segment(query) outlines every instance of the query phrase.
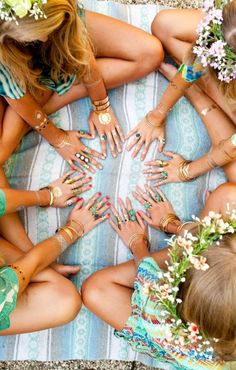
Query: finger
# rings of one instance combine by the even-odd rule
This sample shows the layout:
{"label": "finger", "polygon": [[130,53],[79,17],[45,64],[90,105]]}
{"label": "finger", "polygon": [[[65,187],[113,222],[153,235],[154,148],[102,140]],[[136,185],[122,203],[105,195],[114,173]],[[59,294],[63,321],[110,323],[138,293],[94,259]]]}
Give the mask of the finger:
{"label": "finger", "polygon": [[139,211],[136,212],[136,217],[138,222],[141,227],[141,228],[145,230],[146,228],[146,227],[141,216],[139,215]]}
{"label": "finger", "polygon": [[81,138],[83,138],[89,140],[90,140],[94,139],[91,134],[91,133],[88,132],[84,130],[78,130],[77,132],[79,140]]}
{"label": "finger", "polygon": [[109,196],[105,196],[105,197],[100,200],[102,201],[97,202],[96,205],[97,210],[98,210],[103,206],[104,206],[105,203],[109,201],[110,197]]}
{"label": "finger", "polygon": [[101,216],[101,215],[111,207],[111,203],[107,202],[109,203],[107,203],[97,211],[97,214]]}
{"label": "finger", "polygon": [[113,157],[117,157],[117,154],[114,141],[112,136],[110,131],[109,133],[108,131],[107,136],[108,141],[111,151]]}
{"label": "finger", "polygon": [[83,170],[85,169],[90,172],[94,174],[96,173],[94,172],[96,172],[94,168],[87,163],[86,163],[82,160],[76,156],[77,155],[83,155],[80,153],[76,153],[76,154],[74,160],[75,161],[76,161],[82,166]]}
{"label": "finger", "polygon": [[153,207],[154,206],[156,202],[153,200],[149,194],[150,193],[147,193],[143,192],[142,195],[143,199],[150,203]]}
{"label": "finger", "polygon": [[74,197],[70,197],[72,198],[67,199],[65,203],[65,206],[70,206],[78,201],[79,201],[80,198]]}
{"label": "finger", "polygon": [[96,200],[101,196],[101,192],[97,192],[96,194],[91,197],[85,206],[85,210],[86,208],[87,210],[92,207]]}
{"label": "finger", "polygon": [[126,197],[126,202],[127,210],[130,211],[133,209],[132,204],[129,198],[130,197]]}
{"label": "finger", "polygon": [[101,170],[102,168],[103,170],[103,165],[97,161],[97,160],[92,157],[92,153],[91,155],[89,154],[86,153],[88,152],[83,151],[83,154],[85,154],[85,157],[87,161],[86,163],[89,164],[91,163],[92,164],[97,168]]}
{"label": "finger", "polygon": [[106,137],[105,133],[101,134],[99,132],[100,142],[100,143],[102,151],[104,158],[108,157],[107,156],[107,150],[106,141]]}
{"label": "finger", "polygon": [[118,135],[117,134],[116,129],[115,129],[111,131],[113,138],[114,141],[118,152],[120,153],[122,150],[120,142],[120,139]]}
{"label": "finger", "polygon": [[89,128],[92,138],[95,138],[96,137],[96,133],[94,124],[92,119],[90,117],[88,123],[89,121]]}
{"label": "finger", "polygon": [[158,194],[162,197],[163,201],[168,201],[168,200],[163,192],[157,187],[156,190]]}
{"label": "finger", "polygon": [[78,191],[77,195],[81,194],[89,190],[91,190],[92,186],[92,184],[87,184],[89,185],[85,185],[79,188]]}
{"label": "finger", "polygon": [[114,229],[119,235],[120,231],[118,227],[116,223],[115,225],[115,222],[113,220],[109,219],[109,222],[113,229]]}
{"label": "finger", "polygon": [[91,156],[96,157],[100,159],[104,159],[103,154],[104,153],[99,153],[99,152],[86,146],[82,146],[82,151],[91,155]]}
{"label": "finger", "polygon": [[135,158],[141,149],[144,143],[144,140],[142,139],[140,139],[132,153],[131,157],[134,158]]}
{"label": "finger", "polygon": [[99,218],[95,221],[95,224],[96,226],[101,223],[108,219],[110,219],[110,214],[107,214]]}
{"label": "finger", "polygon": [[138,136],[136,137],[135,135],[135,137],[130,143],[127,147],[127,151],[130,151],[139,141],[141,137],[142,136]]}
{"label": "finger", "polygon": [[80,210],[78,209],[82,208],[84,201],[84,199],[82,198],[78,198],[77,203],[73,210],[73,211]]}
{"label": "finger", "polygon": [[143,219],[151,226],[153,224],[152,219],[147,216],[144,212],[139,210],[138,212],[137,210],[137,214]]}
{"label": "finger", "polygon": [[85,184],[87,184],[87,183],[92,181],[92,177],[88,177],[84,178],[84,179],[73,182],[73,183],[71,186],[72,191],[73,189],[78,188]]}
{"label": "finger", "polygon": [[160,161],[157,159],[155,160],[148,161],[143,164],[146,166],[156,166],[160,167]]}
{"label": "finger", "polygon": [[74,159],[72,160],[68,160],[67,162],[69,166],[70,166],[73,171],[77,171],[81,173],[82,172],[84,172],[81,167],[78,166],[74,164],[73,160],[76,160]]}
{"label": "finger", "polygon": [[174,158],[176,155],[176,153],[169,151],[163,151],[163,154],[168,157]]}
{"label": "finger", "polygon": [[68,178],[69,177],[77,171],[74,170],[70,170],[66,172],[61,178],[62,182],[64,183]]}
{"label": "finger", "polygon": [[159,140],[158,147],[158,151],[161,152],[162,152],[165,144],[165,142],[163,142],[164,138],[160,137]]}
{"label": "finger", "polygon": [[132,194],[137,201],[142,205],[143,205],[144,201],[144,199],[136,192],[132,192]]}
{"label": "finger", "polygon": [[146,190],[147,191],[148,191],[155,203],[159,200],[157,200],[157,195],[153,189],[149,186],[148,185],[144,185]]}
{"label": "finger", "polygon": [[116,124],[116,126],[115,126],[120,138],[123,144],[125,142],[125,138],[122,130],[120,126],[118,125],[120,124]]}
{"label": "finger", "polygon": [[160,174],[155,174],[157,175],[147,176],[146,179],[148,181],[157,180],[162,178],[162,175]]}
{"label": "finger", "polygon": [[143,161],[145,159],[149,149],[151,142],[151,140],[147,140],[147,138],[144,146],[144,149],[141,156],[141,160]]}
{"label": "finger", "polygon": [[125,137],[125,140],[127,140],[134,134],[138,131],[138,127],[136,127],[130,131]]}
{"label": "finger", "polygon": [[158,182],[153,184],[153,186],[160,187],[158,186],[164,185],[169,183],[167,182],[171,181],[167,179],[166,180],[162,180]]}
{"label": "finger", "polygon": [[122,199],[120,198],[118,198],[118,202],[120,206],[123,216],[125,222],[126,222],[130,219],[129,218],[128,212]]}

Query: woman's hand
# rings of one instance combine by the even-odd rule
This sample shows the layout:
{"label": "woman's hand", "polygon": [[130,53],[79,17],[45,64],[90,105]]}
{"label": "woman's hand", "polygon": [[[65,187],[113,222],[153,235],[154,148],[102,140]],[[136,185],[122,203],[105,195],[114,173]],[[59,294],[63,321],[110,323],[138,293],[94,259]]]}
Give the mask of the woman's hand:
{"label": "woman's hand", "polygon": [[163,185],[168,183],[181,182],[181,181],[178,175],[178,169],[180,165],[185,159],[181,156],[172,152],[163,152],[164,155],[173,158],[167,161],[165,161],[156,159],[156,160],[148,161],[144,164],[150,168],[144,170],[143,173],[148,175],[146,179],[147,181],[154,180],[161,180],[153,184],[153,186],[158,186]]}
{"label": "woman's hand", "polygon": [[57,180],[51,183],[47,186],[53,194],[53,202],[52,206],[55,207],[63,208],[77,202],[78,198],[77,197],[78,195],[83,193],[86,191],[91,189],[92,185],[87,183],[92,181],[92,177],[86,177],[86,173],[78,174],[80,175],[76,175],[74,170],[68,172]]}
{"label": "woman's hand", "polygon": [[156,189],[156,191],[152,188],[146,185],[145,186],[145,191],[138,186],[137,185],[136,191],[132,193],[135,198],[141,205],[145,207],[149,215],[141,211],[139,211],[140,216],[152,227],[159,230],[160,223],[161,219],[169,214],[175,214],[174,210],[172,206],[163,193],[160,189]]}
{"label": "woman's hand", "polygon": [[129,151],[134,148],[132,155],[132,158],[135,158],[142,148],[144,146],[140,159],[143,160],[145,159],[151,144],[154,140],[159,140],[158,149],[161,153],[165,144],[165,129],[164,120],[162,115],[155,112],[149,112],[139,123],[134,129],[130,131],[126,137],[128,139],[134,135],[134,139],[130,143],[127,148],[128,152]]}
{"label": "woman's hand", "polygon": [[[95,157],[99,158],[104,160],[104,156],[100,153],[96,151],[91,149],[83,144],[80,139],[81,137],[86,138],[91,138],[91,136],[87,134],[87,135],[80,131],[63,131],[63,135],[60,140],[58,144],[54,147],[57,151],[68,163],[72,169],[76,170],[81,171],[81,166],[86,169],[92,173],[96,172],[92,165],[98,169],[102,169],[104,167],[96,160],[93,158]],[[80,163],[80,167],[75,164],[75,162]]]}
{"label": "woman's hand", "polygon": [[74,208],[70,214],[67,222],[72,222],[73,227],[79,232],[81,232],[81,226],[83,230],[83,235],[86,234],[94,228],[99,224],[110,217],[110,214],[104,214],[108,209],[112,205],[108,202],[110,198],[108,196],[104,197],[100,200],[101,192],[97,192],[84,206],[84,199],[79,199],[78,204]]}
{"label": "woman's hand", "polygon": [[142,219],[137,212],[134,211],[131,202],[129,198],[126,198],[126,206],[123,201],[119,198],[118,200],[120,207],[122,215],[121,217],[119,213],[114,206],[111,206],[111,210],[115,218],[117,223],[116,223],[111,220],[109,221],[114,230],[118,233],[119,236],[127,247],[132,251],[132,246],[134,246],[134,243],[139,241],[144,241],[147,248],[148,246],[147,229]]}
{"label": "woman's hand", "polygon": [[107,157],[107,151],[106,140],[107,140],[111,150],[113,157],[117,157],[117,152],[120,153],[122,149],[122,143],[125,141],[123,133],[118,121],[111,107],[110,107],[104,112],[99,113],[92,110],[90,114],[89,121],[89,125],[92,136],[95,136],[96,134],[95,130],[97,130],[100,140],[102,151],[104,156]]}

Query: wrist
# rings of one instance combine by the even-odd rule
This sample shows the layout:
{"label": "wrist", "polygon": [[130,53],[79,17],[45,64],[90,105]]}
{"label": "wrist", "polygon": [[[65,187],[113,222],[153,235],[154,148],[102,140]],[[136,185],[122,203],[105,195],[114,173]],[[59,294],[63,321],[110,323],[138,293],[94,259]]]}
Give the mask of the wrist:
{"label": "wrist", "polygon": [[149,249],[149,244],[148,240],[138,240],[132,243],[132,249],[130,249],[131,253],[134,255],[135,255],[140,252],[143,251],[141,252],[147,251],[148,253]]}
{"label": "wrist", "polygon": [[148,113],[146,116],[153,124],[154,125],[157,127],[163,126],[165,123],[165,119],[168,113],[168,110],[167,112],[159,106],[157,108],[149,112]]}
{"label": "wrist", "polygon": [[38,205],[38,206],[45,207],[49,205],[50,201],[50,193],[48,189],[47,188],[43,188],[35,192],[36,194]]}

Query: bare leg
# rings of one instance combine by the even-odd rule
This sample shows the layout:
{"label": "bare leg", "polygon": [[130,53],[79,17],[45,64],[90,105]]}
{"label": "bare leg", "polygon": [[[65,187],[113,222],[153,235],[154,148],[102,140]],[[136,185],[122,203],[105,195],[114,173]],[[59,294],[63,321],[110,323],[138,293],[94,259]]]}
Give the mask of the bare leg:
{"label": "bare leg", "polygon": [[[35,276],[22,295],[18,298],[16,308],[12,313],[10,317],[11,325],[9,329],[0,332],[0,335],[8,335],[35,331],[62,325],[74,319],[81,307],[81,299],[74,285],[68,280],[49,268],[47,268],[39,274]],[[5,258],[7,264],[15,261],[22,255],[22,251],[6,241],[0,238],[0,252]]]}
{"label": "bare leg", "polygon": [[[199,10],[191,10],[187,9],[181,10],[164,10],[157,14],[152,25],[152,32],[162,43],[169,55],[177,61],[182,63],[185,57],[189,51],[192,43],[196,40],[196,29],[198,24],[202,18],[202,12]],[[197,84],[204,90],[206,94],[214,100],[231,119],[236,125],[236,112],[225,103],[223,96],[219,93],[217,83],[209,76],[201,78]]]}
{"label": "bare leg", "polygon": [[[126,83],[143,77],[157,68],[160,64],[163,58],[163,52],[161,44],[157,39],[143,31],[135,27],[110,17],[87,11],[86,14],[86,20],[88,31],[96,52],[97,62],[103,77],[105,84],[108,89],[116,87]],[[82,83],[81,85],[72,87],[69,92],[62,96],[54,94],[45,106],[47,113],[51,113],[57,110],[61,107],[70,102],[81,98],[87,95],[87,91]]]}

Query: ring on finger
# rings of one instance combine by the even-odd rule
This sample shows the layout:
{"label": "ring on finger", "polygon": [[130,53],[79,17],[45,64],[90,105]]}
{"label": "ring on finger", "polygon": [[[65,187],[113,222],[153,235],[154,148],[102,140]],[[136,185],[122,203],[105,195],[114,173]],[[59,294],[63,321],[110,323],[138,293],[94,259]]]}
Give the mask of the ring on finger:
{"label": "ring on finger", "polygon": [[84,130],[78,130],[78,133],[82,136],[88,133]]}
{"label": "ring on finger", "polygon": [[69,178],[65,180],[66,185],[67,184],[71,184],[75,182],[73,178]]}
{"label": "ring on finger", "polygon": [[66,201],[66,203],[69,207],[70,206],[73,204],[73,200],[70,199]]}
{"label": "ring on finger", "polygon": [[93,216],[95,216],[96,215],[98,210],[96,206],[94,206],[89,209]]}
{"label": "ring on finger", "polygon": [[147,201],[143,203],[143,206],[147,209],[148,209],[152,208],[151,204],[149,204],[151,203]]}
{"label": "ring on finger", "polygon": [[75,183],[74,182],[71,186],[72,191],[73,190],[78,188],[78,185]]}
{"label": "ring on finger", "polygon": [[163,201],[162,197],[158,194],[155,195],[155,200],[158,202],[162,202]]}
{"label": "ring on finger", "polygon": [[73,161],[72,160],[68,160],[68,164],[72,167],[73,165]]}
{"label": "ring on finger", "polygon": [[161,179],[165,180],[166,179],[168,178],[168,175],[166,171],[162,171],[161,174]]}
{"label": "ring on finger", "polygon": [[72,192],[74,195],[78,195],[82,193],[82,190],[79,188],[74,188],[73,190],[72,188]]}
{"label": "ring on finger", "polygon": [[134,222],[137,221],[137,216],[136,218],[135,212],[132,208],[130,211],[129,209],[129,213],[128,211],[130,221]]}
{"label": "ring on finger", "polygon": [[160,138],[159,141],[161,144],[165,144],[166,140],[165,138]]}
{"label": "ring on finger", "polygon": [[102,134],[100,137],[101,142],[102,141],[105,141],[106,139],[106,134]]}
{"label": "ring on finger", "polygon": [[88,154],[87,156],[81,153],[76,153],[75,156],[82,161],[86,163],[89,163],[90,161]]}
{"label": "ring on finger", "polygon": [[135,135],[136,139],[139,140],[140,140],[141,136],[141,135],[138,131]]}

